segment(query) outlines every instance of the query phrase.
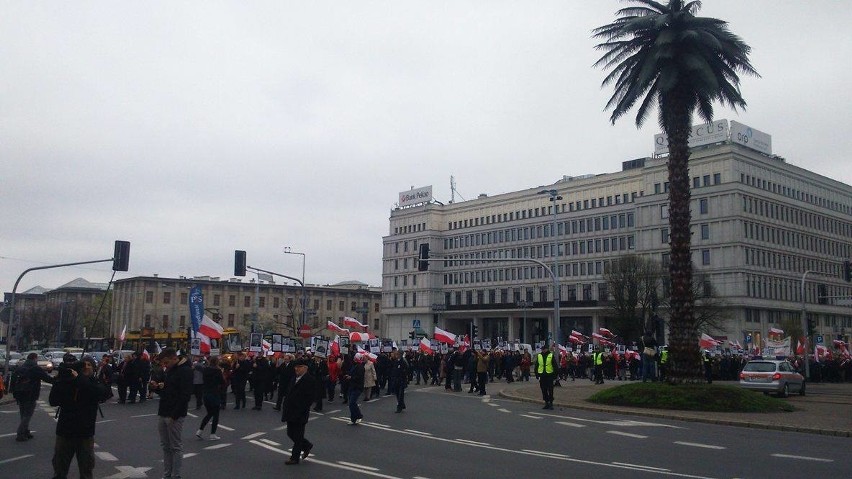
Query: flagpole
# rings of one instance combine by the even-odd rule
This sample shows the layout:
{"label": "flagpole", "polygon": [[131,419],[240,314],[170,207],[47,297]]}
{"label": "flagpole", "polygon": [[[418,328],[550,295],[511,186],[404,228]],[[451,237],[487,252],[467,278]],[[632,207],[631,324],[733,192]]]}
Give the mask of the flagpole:
{"label": "flagpole", "polygon": [[804,355],[805,377],[806,380],[810,379],[809,357],[808,359],[810,337],[809,337],[807,333],[806,313],[805,290],[805,283],[807,275],[814,271],[807,270],[802,274],[801,283],[801,318],[800,320],[803,333],[806,339],[804,345]]}

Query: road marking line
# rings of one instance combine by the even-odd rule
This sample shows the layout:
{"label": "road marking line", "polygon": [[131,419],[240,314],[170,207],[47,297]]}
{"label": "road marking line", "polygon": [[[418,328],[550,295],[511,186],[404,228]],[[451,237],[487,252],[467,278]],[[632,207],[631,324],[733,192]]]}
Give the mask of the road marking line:
{"label": "road marking line", "polygon": [[250,440],[261,436],[266,434],[266,432],[258,432],[243,437],[240,439],[245,440]]}
{"label": "road marking line", "polygon": [[140,478],[144,478],[148,477],[146,473],[153,468],[147,467],[119,466],[113,466],[120,471],[103,479],[117,479]]}
{"label": "road marking line", "polygon": [[233,445],[230,443],[220,443],[222,444],[218,444],[211,446],[206,447],[203,449],[208,450],[213,450],[222,448],[227,447]]}
{"label": "road marking line", "polygon": [[[341,464],[324,461],[317,459],[315,455],[310,455],[310,462],[322,465],[359,473],[365,475],[377,477],[385,479],[403,479],[399,477],[387,475],[361,468],[351,467]],[[252,440],[251,443],[277,453],[289,456],[290,452],[270,446],[261,442]]]}
{"label": "road marking line", "polygon": [[183,459],[191,458],[192,457],[198,455],[198,453],[187,453],[183,455]]}
{"label": "road marking line", "polygon": [[640,439],[646,439],[648,436],[630,433],[610,430],[611,431],[606,431],[607,433],[619,435],[629,437]]}
{"label": "road marking line", "polygon": [[337,463],[343,465],[357,468],[372,471],[379,471],[379,469],[377,468],[359,464],[355,463],[352,463],[344,461],[337,461]]}
{"label": "road marking line", "polygon": [[666,472],[670,471],[670,469],[660,468],[650,466],[634,464],[617,462],[612,462],[612,464],[617,465],[632,467],[639,468],[656,471],[661,471]]}
{"label": "road marking line", "polygon": [[373,422],[366,422],[366,424],[368,424],[384,428],[390,428],[391,426]]}
{"label": "road marking line", "polygon": [[532,419],[536,419],[538,420],[542,419],[542,417],[529,415],[523,414],[522,414],[519,416]]}
{"label": "road marking line", "polygon": [[236,429],[227,426],[221,425],[223,424],[218,424],[217,427],[228,431],[233,431]]}
{"label": "road marking line", "polygon": [[490,446],[492,444],[487,443],[469,440],[463,439],[458,439],[457,437],[456,441],[471,444],[486,446]]}
{"label": "road marking line", "polygon": [[618,426],[642,426],[663,427],[677,429],[684,429],[684,427],[658,423],[634,421],[630,420],[608,421],[596,420],[562,415],[537,412],[530,412],[530,414],[547,417],[551,417],[563,419],[568,419],[576,421]]}
{"label": "road marking line", "polygon": [[555,453],[540,451],[530,450],[524,449],[523,452],[531,453],[532,454],[550,457],[555,458],[567,458],[571,456],[568,456],[563,454]]}
{"label": "road marking line", "polygon": [[687,446],[704,448],[711,449],[722,450],[727,448],[723,446],[710,445],[697,443],[686,442],[680,441],[675,441],[674,444],[677,444]]}
{"label": "road marking line", "polygon": [[326,414],[321,412],[315,411],[312,410],[311,413],[319,416],[323,416]]}
{"label": "road marking line", "polygon": [[813,461],[822,462],[834,462],[834,460],[832,459],[821,458],[805,456],[792,455],[776,453],[775,454],[771,454],[771,456],[782,458],[796,459]]}
{"label": "road marking line", "polygon": [[187,413],[187,415],[194,418],[197,418],[200,417],[192,413]]}
{"label": "road marking line", "polygon": [[507,413],[511,413],[511,411],[507,409],[503,408],[498,409],[499,412]]}
{"label": "road marking line", "polygon": [[29,455],[25,455],[7,459],[3,460],[0,460],[0,464],[4,464],[15,461],[35,456],[32,454],[27,454]]}
{"label": "road marking line", "polygon": [[556,424],[572,427],[577,428],[582,428],[587,426],[585,425],[572,423],[560,421],[557,421]]}
{"label": "road marking line", "polygon": [[280,447],[281,445],[281,444],[269,439],[264,439],[266,438],[258,440],[260,441],[273,446]]}
{"label": "road marking line", "polygon": [[495,406],[495,407],[499,406],[499,404],[492,402],[490,402],[490,397],[488,401],[483,401],[490,406]]}
{"label": "road marking line", "polygon": [[[16,433],[7,433],[9,434],[4,434],[0,435],[0,438],[7,437],[15,436],[18,434]],[[32,430],[29,432],[33,433],[37,432],[36,430]]]}
{"label": "road marking line", "polygon": [[[496,446],[475,444],[451,439],[434,436],[419,436],[425,439],[433,440],[453,444],[459,444],[470,447],[477,447],[495,451],[563,461],[587,465],[599,466],[629,471],[636,470],[628,466],[619,465],[591,460],[568,457],[546,455],[502,447]],[[657,472],[666,476],[679,477],[694,479],[714,479],[710,477],[694,474],[682,473],[667,471],[645,471],[648,472]],[[383,429],[388,432],[409,435],[416,435],[413,433],[396,429]],[[332,418],[333,420],[348,421],[346,418]],[[289,452],[279,451],[282,454],[289,454]],[[373,474],[364,470],[364,474]],[[364,427],[374,427],[369,424]],[[336,466],[330,463],[324,463],[328,465]],[[383,477],[391,477],[389,476],[380,476]]]}
{"label": "road marking line", "polygon": [[110,420],[105,420],[97,421],[96,424],[101,424],[110,422],[114,422],[116,420],[112,419],[108,419]]}
{"label": "road marking line", "polygon": [[119,459],[110,453],[103,451],[98,451],[94,453],[97,457],[104,461],[116,461]]}
{"label": "road marking line", "polygon": [[147,414],[131,416],[131,418],[149,417],[158,415],[156,414],[158,413],[150,413],[152,414]]}
{"label": "road marking line", "polygon": [[405,431],[413,433],[420,435],[430,436],[433,434],[426,432],[409,429],[405,429]]}
{"label": "road marking line", "polygon": [[332,415],[330,414],[335,414],[341,411],[341,409],[338,409],[330,411],[326,414]]}
{"label": "road marking line", "polygon": [[286,423],[285,425],[278,427],[277,427],[272,430],[279,431],[286,429]]}

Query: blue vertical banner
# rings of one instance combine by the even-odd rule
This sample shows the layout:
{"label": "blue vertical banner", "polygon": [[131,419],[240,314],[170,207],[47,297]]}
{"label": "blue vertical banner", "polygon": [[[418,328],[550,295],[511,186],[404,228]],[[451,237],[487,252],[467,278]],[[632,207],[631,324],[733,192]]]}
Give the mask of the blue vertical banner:
{"label": "blue vertical banner", "polygon": [[192,328],[193,332],[197,333],[199,329],[204,314],[203,297],[201,286],[195,285],[190,289],[189,300],[190,316],[192,324]]}

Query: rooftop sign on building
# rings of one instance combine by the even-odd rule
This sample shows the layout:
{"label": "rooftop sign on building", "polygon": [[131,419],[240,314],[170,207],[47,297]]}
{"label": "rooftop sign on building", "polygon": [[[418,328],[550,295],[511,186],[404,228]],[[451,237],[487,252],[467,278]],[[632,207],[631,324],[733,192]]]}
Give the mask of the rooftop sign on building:
{"label": "rooftop sign on building", "polygon": [[398,207],[404,207],[424,203],[432,202],[432,187],[430,184],[429,186],[413,189],[399,193],[399,198]]}
{"label": "rooftop sign on building", "polygon": [[772,155],[771,140],[771,135],[762,132],[735,121],[731,121],[730,134],[731,141],[763,153],[768,155]]}
{"label": "rooftop sign on building", "polygon": [[[699,146],[721,142],[728,140],[729,131],[727,119],[692,126],[688,146],[692,148]],[[657,155],[668,153],[668,139],[665,133],[661,133],[654,136],[655,149],[654,153]]]}

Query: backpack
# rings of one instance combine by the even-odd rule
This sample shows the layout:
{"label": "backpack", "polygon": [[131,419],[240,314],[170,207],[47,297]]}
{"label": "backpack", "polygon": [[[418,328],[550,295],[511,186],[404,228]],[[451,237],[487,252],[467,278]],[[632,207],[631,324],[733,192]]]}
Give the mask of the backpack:
{"label": "backpack", "polygon": [[18,368],[12,375],[10,388],[11,386],[13,397],[17,400],[28,400],[32,393],[32,380],[29,374],[27,374],[28,370],[23,368]]}

